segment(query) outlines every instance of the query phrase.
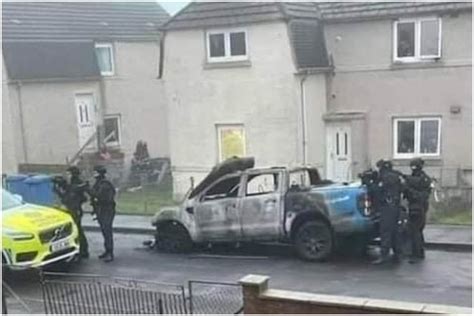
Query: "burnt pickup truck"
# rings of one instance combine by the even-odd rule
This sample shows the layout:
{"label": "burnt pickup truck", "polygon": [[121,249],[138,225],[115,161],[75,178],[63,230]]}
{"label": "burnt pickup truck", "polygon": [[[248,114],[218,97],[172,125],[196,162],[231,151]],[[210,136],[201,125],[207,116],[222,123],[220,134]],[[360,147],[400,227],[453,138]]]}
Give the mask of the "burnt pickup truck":
{"label": "burnt pickup truck", "polygon": [[254,158],[231,158],[216,166],[200,184],[188,192],[181,206],[164,208],[153,217],[152,224],[156,227],[155,246],[159,249],[169,252],[183,252],[191,250],[194,244],[207,243],[264,242],[280,242],[293,244],[298,255],[305,260],[320,261],[328,258],[335,248],[339,237],[361,237],[366,241],[376,236],[377,217],[372,211],[365,186],[358,183],[336,183],[321,179],[317,169],[306,167],[292,169],[278,167],[254,169]]}

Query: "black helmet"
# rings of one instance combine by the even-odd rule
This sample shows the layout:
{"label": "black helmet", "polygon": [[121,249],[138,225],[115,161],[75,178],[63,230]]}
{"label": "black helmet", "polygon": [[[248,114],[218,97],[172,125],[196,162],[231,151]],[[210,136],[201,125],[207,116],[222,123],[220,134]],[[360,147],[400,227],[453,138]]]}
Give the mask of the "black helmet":
{"label": "black helmet", "polygon": [[380,167],[381,169],[384,163],[384,160],[382,159],[378,160],[376,163],[376,167],[380,169]]}
{"label": "black helmet", "polygon": [[104,175],[107,171],[105,167],[101,165],[98,165],[94,167],[94,171],[100,174],[100,175]]}
{"label": "black helmet", "polygon": [[81,173],[79,168],[75,166],[72,166],[66,169],[67,172],[71,173],[72,176],[79,176],[80,174]]}
{"label": "black helmet", "polygon": [[420,158],[415,158],[410,161],[410,167],[413,169],[422,169],[424,165],[424,160]]}
{"label": "black helmet", "polygon": [[391,161],[389,160],[384,160],[382,164],[382,168],[387,170],[391,170],[393,169],[393,165]]}

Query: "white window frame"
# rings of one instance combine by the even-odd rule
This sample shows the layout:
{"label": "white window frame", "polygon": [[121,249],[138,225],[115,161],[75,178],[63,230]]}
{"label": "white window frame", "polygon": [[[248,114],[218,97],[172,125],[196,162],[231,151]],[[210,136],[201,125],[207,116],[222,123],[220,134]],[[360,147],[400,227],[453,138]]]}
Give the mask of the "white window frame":
{"label": "white window frame", "polygon": [[[400,19],[394,22],[393,27],[393,58],[395,62],[400,62],[404,63],[429,61],[441,58],[442,32],[442,19],[438,17],[425,17],[421,18],[405,19]],[[437,21],[439,26],[438,33],[438,54],[434,55],[421,55],[421,23],[426,21]],[[414,39],[414,57],[398,57],[398,23],[414,23],[415,30]]]}
{"label": "white window frame", "polygon": [[[248,43],[248,33],[246,29],[239,28],[237,29],[233,29],[217,30],[207,31],[206,34],[207,61],[211,63],[216,62],[227,62],[240,61],[244,61],[249,59]],[[242,31],[245,35],[245,49],[246,55],[231,56],[230,33],[241,33]],[[210,46],[210,35],[224,34],[224,46],[225,56],[219,57],[211,57]]]}
{"label": "white window frame", "polygon": [[[122,139],[121,124],[121,115],[119,114],[106,114],[108,115],[104,115],[104,133],[105,131],[105,120],[108,119],[112,119],[116,118],[117,119],[118,135],[118,141],[110,142],[108,142],[104,143],[108,146],[113,147],[120,147]],[[104,135],[104,137],[107,137],[109,135]]]}
{"label": "white window frame", "polygon": [[[427,116],[425,117],[402,117],[393,119],[393,155],[395,159],[411,159],[417,157],[439,157],[441,153],[441,142],[442,122],[441,117],[432,116],[434,117]],[[437,149],[437,153],[420,153],[420,145],[421,123],[424,121],[438,121],[438,130]],[[414,153],[398,153],[398,122],[404,122],[402,121],[414,122],[414,143]]]}
{"label": "white window frame", "polygon": [[108,48],[110,52],[110,59],[112,71],[104,71],[100,70],[102,76],[113,76],[115,73],[115,68],[114,51],[112,43],[96,43],[95,46],[96,50],[98,48]]}
{"label": "white window frame", "polygon": [[233,129],[239,129],[242,131],[243,145],[243,155],[245,158],[247,151],[247,149],[246,136],[244,124],[239,124],[235,123],[237,124],[216,124],[217,138],[217,147],[218,151],[217,155],[218,159],[218,163],[223,161],[222,150],[222,141],[221,132],[222,130]]}

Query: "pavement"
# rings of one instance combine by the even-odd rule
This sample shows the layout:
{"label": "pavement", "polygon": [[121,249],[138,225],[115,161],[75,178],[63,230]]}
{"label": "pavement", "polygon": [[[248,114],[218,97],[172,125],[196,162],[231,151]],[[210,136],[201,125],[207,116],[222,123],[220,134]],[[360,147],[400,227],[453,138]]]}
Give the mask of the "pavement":
{"label": "pavement", "polygon": [[[454,225],[437,225],[431,224],[426,226],[424,233],[426,246],[427,248],[445,250],[468,251],[472,251],[472,226]],[[153,235],[155,231],[153,226],[151,224],[151,216],[131,215],[116,215],[114,222],[114,231],[118,233],[140,234]],[[86,231],[99,231],[99,227],[97,222],[92,220],[92,217],[87,213],[82,220],[83,226]]]}
{"label": "pavement", "polygon": [[[426,251],[426,260],[417,264],[410,264],[405,261],[399,264],[389,264],[385,266],[375,266],[370,264],[371,258],[342,254],[333,258],[328,262],[320,263],[306,262],[297,258],[290,252],[273,253],[265,246],[258,245],[252,248],[232,250],[232,255],[222,256],[229,251],[217,248],[188,254],[164,254],[143,246],[144,235],[118,233],[114,235],[115,245],[115,261],[107,265],[96,257],[103,251],[103,242],[101,234],[97,232],[88,232],[87,236],[90,246],[91,257],[71,267],[69,272],[89,275],[94,274],[138,280],[143,280],[187,286],[189,280],[224,282],[234,283],[250,273],[270,276],[270,288],[331,295],[353,296],[375,299],[387,299],[408,302],[417,302],[427,304],[441,304],[472,307],[472,257],[470,253],[433,250]],[[32,310],[31,312],[42,312],[42,292],[37,277],[27,272],[19,272],[4,276],[5,280]],[[10,297],[7,303],[11,312],[16,311],[30,314]]]}

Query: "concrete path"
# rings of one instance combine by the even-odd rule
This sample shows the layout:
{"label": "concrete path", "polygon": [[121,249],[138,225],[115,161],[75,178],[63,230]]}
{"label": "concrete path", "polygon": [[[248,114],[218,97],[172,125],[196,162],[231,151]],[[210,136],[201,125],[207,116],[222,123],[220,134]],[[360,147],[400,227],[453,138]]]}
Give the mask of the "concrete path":
{"label": "concrete path", "polygon": [[[438,249],[444,249],[449,248],[455,250],[472,251],[472,230],[471,226],[451,225],[427,225],[425,229],[425,239],[427,247]],[[154,228],[151,224],[152,216],[128,215],[116,215],[114,222],[114,231],[121,233],[142,234],[151,235],[155,232]],[[91,214],[86,214],[83,218],[83,225],[86,230],[91,231],[98,231],[99,229],[98,223],[92,220]]]}

